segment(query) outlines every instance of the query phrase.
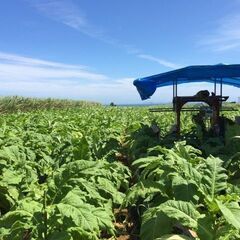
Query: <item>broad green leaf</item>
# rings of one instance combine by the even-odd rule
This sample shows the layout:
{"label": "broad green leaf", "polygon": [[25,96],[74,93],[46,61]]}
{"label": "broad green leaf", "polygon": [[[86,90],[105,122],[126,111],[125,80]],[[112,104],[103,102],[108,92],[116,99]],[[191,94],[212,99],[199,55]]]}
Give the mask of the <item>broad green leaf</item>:
{"label": "broad green leaf", "polygon": [[8,236],[10,236],[10,239],[17,239],[16,235],[17,236],[24,236],[22,235],[25,229],[28,229],[32,227],[31,222],[32,214],[29,213],[29,212],[22,210],[14,210],[16,211],[11,211],[5,214],[0,220],[0,235],[1,237],[5,236],[5,233]]}
{"label": "broad green leaf", "polygon": [[150,156],[145,158],[140,158],[136,160],[132,163],[132,165],[140,169],[142,168],[146,168],[149,164],[153,164],[152,163],[157,161],[161,161],[161,157]]}
{"label": "broad green leaf", "polygon": [[200,231],[203,235],[208,237],[209,240],[212,239],[213,235],[212,230],[201,221],[202,218],[204,218],[204,215],[202,215],[195,209],[194,205],[188,202],[170,200],[160,205],[159,208],[163,212],[170,218],[174,219],[181,223],[184,226]]}
{"label": "broad green leaf", "polygon": [[73,240],[73,237],[72,239],[71,234],[65,231],[56,231],[47,238],[50,240]]}
{"label": "broad green leaf", "polygon": [[61,217],[65,223],[66,224],[70,227],[71,226],[81,227],[82,229],[87,231],[94,232],[94,231],[99,232],[99,228],[98,223],[96,218],[92,212],[92,206],[86,203],[79,203],[78,205],[74,205],[75,203],[73,200],[72,202],[64,203],[60,203],[56,205],[56,206],[58,210],[61,215]]}
{"label": "broad green leaf", "polygon": [[240,208],[237,202],[227,203],[223,204],[223,203],[217,200],[216,201],[217,203],[219,208],[227,222],[232,225],[237,229],[240,230]]}
{"label": "broad green leaf", "polygon": [[97,188],[103,192],[107,193],[111,197],[112,197],[114,203],[121,204],[122,204],[123,200],[125,195],[117,190],[116,188],[110,180],[100,177],[98,177],[97,180],[96,185],[97,183]]}
{"label": "broad green leaf", "polygon": [[73,138],[73,145],[74,143],[73,151],[73,155],[75,160],[82,159],[90,159],[91,157],[91,153],[89,149],[89,145],[87,140],[86,138],[82,136],[81,138]]}
{"label": "broad green leaf", "polygon": [[182,235],[172,235],[168,234],[170,235],[165,235],[159,238],[153,239],[156,240],[191,240],[192,238]]}
{"label": "broad green leaf", "polygon": [[199,188],[202,180],[202,175],[198,170],[197,168],[193,166],[194,165],[189,162],[185,161],[182,161],[180,165],[179,174],[181,174],[182,177],[194,182]]}
{"label": "broad green leaf", "polygon": [[227,187],[227,176],[226,171],[222,166],[223,161],[218,158],[217,158],[210,156],[205,161],[205,166],[203,172],[203,176],[202,183],[201,188],[202,186],[203,191],[206,195],[206,197],[209,201],[213,201],[216,195],[218,195],[221,191],[226,189]]}
{"label": "broad green leaf", "polygon": [[68,229],[68,231],[71,235],[74,240],[76,239],[89,240],[99,240],[99,239],[96,233],[94,232],[90,232],[85,230],[80,227],[72,227]]}
{"label": "broad green leaf", "polygon": [[101,206],[103,202],[106,202],[106,199],[101,196],[98,190],[98,185],[94,182],[81,178],[73,178],[68,181],[68,187],[73,187],[78,186],[79,190],[78,191],[81,189],[82,193],[82,195],[81,193],[83,199],[87,199],[87,201],[94,201],[96,205],[97,205]]}
{"label": "broad green leaf", "polygon": [[22,180],[23,176],[18,173],[15,171],[9,169],[5,169],[7,170],[4,170],[2,176],[1,175],[2,180],[1,181],[7,184],[12,185],[18,185]]}
{"label": "broad green leaf", "polygon": [[3,211],[9,211],[10,209],[14,204],[16,199],[12,198],[18,196],[14,194],[16,192],[12,189],[16,187],[12,187],[2,186],[0,184],[0,209]]}
{"label": "broad green leaf", "polygon": [[223,226],[219,228],[218,228],[216,236],[216,239],[223,240],[230,240],[228,239],[235,240],[239,240],[240,238],[240,231],[237,229],[233,228],[231,224],[227,224]]}
{"label": "broad green leaf", "polygon": [[146,211],[143,215],[142,218],[142,222],[140,232],[140,236],[142,240],[153,240],[165,234],[171,233],[174,221],[161,211],[160,207],[155,207],[157,208],[151,208]]}
{"label": "broad green leaf", "polygon": [[197,224],[198,226],[196,230],[197,230],[197,234],[200,239],[202,239],[215,240],[216,238],[215,220],[215,218],[209,214],[210,215],[206,214],[201,218],[198,219]]}
{"label": "broad green leaf", "polygon": [[172,182],[173,193],[175,200],[189,201],[196,203],[199,197],[198,196],[198,190],[195,181],[185,179],[178,175],[176,176],[174,176]]}
{"label": "broad green leaf", "polygon": [[140,198],[145,199],[149,196],[153,196],[158,193],[161,193],[162,184],[149,180],[141,180],[128,190],[128,191],[124,200],[124,206],[129,206],[134,204]]}
{"label": "broad green leaf", "polygon": [[192,228],[196,229],[197,227],[197,221],[201,216],[199,212],[195,209],[194,205],[188,202],[180,201],[170,200],[160,205],[160,207],[161,211],[165,213],[168,217],[178,220],[182,225]]}
{"label": "broad green leaf", "polygon": [[201,155],[201,151],[200,150],[193,147],[189,145],[186,145],[186,142],[176,142],[174,148],[175,152],[181,157],[185,159],[190,162],[193,161],[194,161],[199,158],[199,155]]}
{"label": "broad green leaf", "polygon": [[19,161],[24,161],[26,159],[26,155],[19,150],[21,149],[17,146],[16,146],[12,145],[14,146],[5,147],[1,150],[0,151],[0,158],[8,160],[10,164],[15,163]]}
{"label": "broad green leaf", "polygon": [[107,205],[106,208],[97,208],[92,210],[93,215],[94,215],[97,220],[100,230],[105,231],[111,234],[112,235],[114,235],[115,229],[113,223],[113,218],[112,209],[107,209]]}

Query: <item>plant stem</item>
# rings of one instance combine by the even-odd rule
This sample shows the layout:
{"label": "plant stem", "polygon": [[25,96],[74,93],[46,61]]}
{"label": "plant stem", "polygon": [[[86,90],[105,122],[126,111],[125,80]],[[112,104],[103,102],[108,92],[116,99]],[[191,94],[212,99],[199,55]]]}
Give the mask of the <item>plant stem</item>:
{"label": "plant stem", "polygon": [[46,203],[46,190],[44,190],[44,194],[43,205],[43,218],[44,230],[43,234],[44,238],[44,240],[47,240],[47,234],[48,230],[47,223],[47,218]]}

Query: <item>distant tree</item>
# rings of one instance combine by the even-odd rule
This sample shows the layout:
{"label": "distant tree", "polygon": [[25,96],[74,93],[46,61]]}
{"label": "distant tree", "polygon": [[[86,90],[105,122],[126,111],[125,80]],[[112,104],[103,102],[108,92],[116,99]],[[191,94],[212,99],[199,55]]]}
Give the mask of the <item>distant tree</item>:
{"label": "distant tree", "polygon": [[112,102],[111,101],[110,106],[117,106]]}

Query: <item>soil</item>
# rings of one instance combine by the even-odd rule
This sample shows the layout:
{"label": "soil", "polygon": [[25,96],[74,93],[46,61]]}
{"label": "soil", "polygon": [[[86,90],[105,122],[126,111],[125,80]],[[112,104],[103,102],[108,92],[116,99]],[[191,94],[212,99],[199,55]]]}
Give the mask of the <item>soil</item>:
{"label": "soil", "polygon": [[139,237],[136,236],[137,226],[136,222],[133,215],[130,212],[127,208],[123,209],[114,209],[114,213],[116,221],[114,224],[117,231],[117,240],[139,240]]}

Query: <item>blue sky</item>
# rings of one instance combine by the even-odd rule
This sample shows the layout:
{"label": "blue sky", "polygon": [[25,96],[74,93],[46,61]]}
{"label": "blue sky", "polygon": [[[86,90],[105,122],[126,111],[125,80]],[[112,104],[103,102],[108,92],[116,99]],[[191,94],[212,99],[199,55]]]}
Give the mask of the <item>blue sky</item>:
{"label": "blue sky", "polygon": [[[0,95],[14,95],[67,98],[93,100],[108,103],[112,101],[116,103],[142,103],[138,94],[132,83],[134,79],[175,69],[181,67],[198,64],[239,63],[240,47],[240,0],[203,0],[199,1],[181,0],[124,0],[118,1],[102,0],[10,0],[1,2],[0,15]],[[148,102],[166,102],[171,101],[171,88],[167,87],[158,90]],[[179,87],[180,94],[194,94],[197,90],[213,87],[207,84],[189,84]],[[223,93],[232,95],[231,100],[235,100],[240,94],[239,89],[226,86]]]}

